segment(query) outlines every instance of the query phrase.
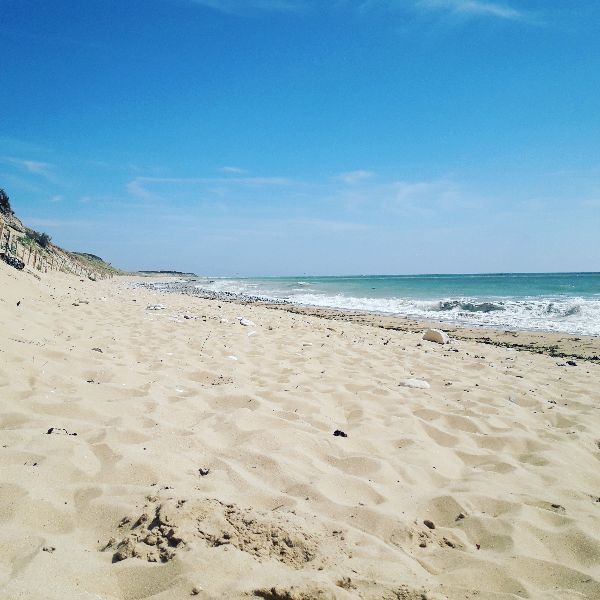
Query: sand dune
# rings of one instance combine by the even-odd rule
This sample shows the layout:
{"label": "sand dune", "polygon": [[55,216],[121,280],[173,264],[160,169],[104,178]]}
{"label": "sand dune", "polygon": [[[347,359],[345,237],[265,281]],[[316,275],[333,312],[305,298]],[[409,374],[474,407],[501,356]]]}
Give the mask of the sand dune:
{"label": "sand dune", "polygon": [[[39,280],[0,263],[0,598],[12,599],[264,598],[273,600],[346,599],[600,599],[600,365],[582,361],[572,368],[549,356],[455,339],[448,347],[422,341],[420,332],[384,331],[366,324],[159,293],[128,287],[126,278],[95,282],[53,273]],[[428,390],[398,385],[409,378],[427,381]],[[161,303],[165,310],[146,309]]]}

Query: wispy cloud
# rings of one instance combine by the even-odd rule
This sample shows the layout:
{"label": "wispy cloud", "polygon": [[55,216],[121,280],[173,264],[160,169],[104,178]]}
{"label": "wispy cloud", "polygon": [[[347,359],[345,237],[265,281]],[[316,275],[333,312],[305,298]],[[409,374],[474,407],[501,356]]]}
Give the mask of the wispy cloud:
{"label": "wispy cloud", "polygon": [[51,165],[45,162],[39,161],[22,159],[11,157],[4,157],[2,160],[19,168],[33,174],[45,176],[48,177]]}
{"label": "wispy cloud", "polygon": [[373,181],[367,180],[360,186],[346,186],[333,190],[333,198],[348,211],[355,213],[361,213],[367,216],[371,214],[388,214],[391,218],[399,216],[437,216],[441,217],[455,210],[475,206],[477,202],[462,186],[453,180],[445,179],[437,179],[425,181],[418,181],[394,179],[385,181],[381,180]]}
{"label": "wispy cloud", "polygon": [[227,174],[236,175],[241,175],[247,173],[247,171],[246,170],[239,167],[233,166],[225,166],[220,169],[223,173]]}
{"label": "wispy cloud", "polygon": [[201,193],[205,195],[209,193],[214,196],[223,196],[223,193],[229,190],[273,188],[290,186],[296,182],[286,177],[246,177],[198,178],[137,177],[126,184],[126,189],[129,194],[143,200],[154,201],[167,200],[174,195]]}
{"label": "wispy cloud", "polygon": [[450,211],[476,205],[476,201],[457,183],[450,179],[438,179],[419,181],[377,177],[370,171],[358,170],[316,180],[297,180],[276,176],[255,177],[185,178],[137,177],[129,182],[126,187],[130,201],[146,202],[148,210],[168,211],[170,206],[187,207],[188,214],[227,214],[231,215],[286,214],[297,219],[310,219],[314,223],[314,214],[325,215],[348,216],[349,228],[357,228],[356,222],[366,225],[379,215],[386,214],[391,217],[446,214]]}
{"label": "wispy cloud", "polygon": [[491,0],[365,0],[359,4],[359,10],[363,12],[379,8],[395,12],[416,13],[427,15],[450,15],[461,19],[484,18],[518,21],[528,21],[532,17],[529,12],[515,7],[514,0],[509,1]]}
{"label": "wispy cloud", "polygon": [[408,202],[420,201],[429,199],[433,197],[439,200],[446,200],[456,198],[458,194],[458,187],[455,183],[445,180],[438,180],[434,181],[421,181],[417,182],[403,181],[393,182],[391,185],[393,200],[400,204],[404,204]]}
{"label": "wispy cloud", "polygon": [[515,7],[515,0],[187,0],[191,3],[224,13],[237,16],[244,16],[260,13],[316,13],[333,9],[340,10],[357,11],[364,14],[371,10],[382,9],[395,12],[446,15],[464,19],[484,18],[527,22],[533,20],[530,11]]}
{"label": "wispy cloud", "polygon": [[25,215],[22,220],[29,225],[35,227],[67,228],[75,228],[88,227],[92,228],[96,225],[93,221],[81,220],[46,219],[41,218],[29,217]]}
{"label": "wispy cloud", "polygon": [[349,185],[351,185],[370,178],[374,176],[373,172],[365,170],[357,170],[341,173],[336,178]]}
{"label": "wispy cloud", "polygon": [[299,219],[291,221],[282,222],[283,225],[291,225],[303,227],[307,227],[327,232],[353,232],[366,231],[372,229],[373,226],[363,223],[357,222],[321,219],[310,219]]}
{"label": "wispy cloud", "polygon": [[242,15],[260,11],[277,12],[296,12],[302,9],[302,3],[292,0],[190,0],[192,3],[204,6],[211,9],[234,15]]}
{"label": "wispy cloud", "polygon": [[493,17],[502,19],[517,20],[521,20],[526,17],[525,13],[507,4],[492,1],[482,0],[417,0],[416,5],[418,8],[422,8],[430,10],[446,10],[459,15],[468,16]]}

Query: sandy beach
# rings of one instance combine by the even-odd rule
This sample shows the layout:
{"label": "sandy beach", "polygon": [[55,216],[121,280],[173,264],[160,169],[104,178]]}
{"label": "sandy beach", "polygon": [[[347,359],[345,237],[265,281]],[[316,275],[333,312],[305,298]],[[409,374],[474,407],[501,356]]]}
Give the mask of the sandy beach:
{"label": "sandy beach", "polygon": [[55,272],[37,276],[0,264],[0,599],[89,600],[260,598],[272,600],[354,599],[417,600],[600,599],[600,389],[599,338],[466,330],[448,326],[452,341],[447,346],[421,340],[426,324],[393,321],[381,317],[229,303],[132,287],[136,278],[119,277],[95,282]]}

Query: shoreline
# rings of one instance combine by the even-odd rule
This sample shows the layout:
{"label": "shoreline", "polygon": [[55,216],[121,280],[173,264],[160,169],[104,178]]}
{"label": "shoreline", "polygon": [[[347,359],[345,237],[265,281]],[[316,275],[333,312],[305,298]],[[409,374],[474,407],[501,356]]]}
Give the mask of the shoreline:
{"label": "shoreline", "polygon": [[557,359],[589,361],[597,364],[600,363],[600,336],[587,335],[535,330],[497,329],[483,326],[475,327],[443,321],[427,320],[420,320],[409,317],[348,309],[342,309],[294,304],[286,300],[277,301],[267,300],[263,298],[229,292],[218,292],[183,285],[179,288],[162,289],[154,287],[153,283],[178,283],[165,276],[164,281],[158,279],[154,282],[143,281],[135,282],[141,287],[160,292],[183,295],[216,301],[230,302],[242,305],[256,305],[275,310],[282,310],[292,313],[318,317],[330,320],[352,322],[392,331],[416,332],[429,328],[440,329],[456,339],[475,341],[483,344],[546,355]]}

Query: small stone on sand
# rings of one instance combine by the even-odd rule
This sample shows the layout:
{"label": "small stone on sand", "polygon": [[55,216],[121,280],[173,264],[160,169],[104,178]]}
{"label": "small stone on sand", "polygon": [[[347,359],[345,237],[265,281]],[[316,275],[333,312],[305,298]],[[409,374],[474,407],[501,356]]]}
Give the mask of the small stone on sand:
{"label": "small stone on sand", "polygon": [[431,387],[427,381],[416,379],[407,379],[402,381],[398,385],[400,386],[418,389],[428,389]]}
{"label": "small stone on sand", "polygon": [[423,335],[422,340],[434,342],[440,344],[445,344],[449,343],[450,339],[448,335],[444,332],[438,329],[427,329]]}

